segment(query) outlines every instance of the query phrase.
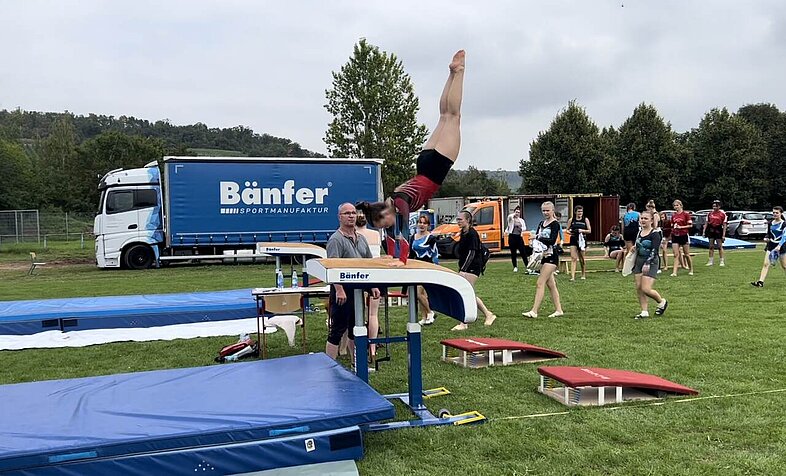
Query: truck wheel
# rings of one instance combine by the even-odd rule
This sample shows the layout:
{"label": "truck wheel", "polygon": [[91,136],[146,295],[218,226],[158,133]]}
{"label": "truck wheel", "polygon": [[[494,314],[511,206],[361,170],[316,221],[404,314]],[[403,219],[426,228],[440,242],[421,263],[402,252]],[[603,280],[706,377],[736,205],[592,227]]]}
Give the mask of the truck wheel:
{"label": "truck wheel", "polygon": [[154,257],[152,251],[149,246],[142,244],[136,244],[127,249],[124,255],[124,262],[127,268],[136,270],[149,268],[152,266]]}

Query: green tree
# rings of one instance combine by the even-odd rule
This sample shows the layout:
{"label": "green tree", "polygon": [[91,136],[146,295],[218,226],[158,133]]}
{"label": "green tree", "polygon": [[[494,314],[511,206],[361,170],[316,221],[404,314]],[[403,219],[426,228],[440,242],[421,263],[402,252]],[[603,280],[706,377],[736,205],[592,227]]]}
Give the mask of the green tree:
{"label": "green tree", "polygon": [[613,151],[617,159],[616,189],[623,202],[633,201],[641,208],[650,199],[654,199],[657,204],[662,207],[671,200],[684,197],[675,195],[679,173],[676,164],[676,150],[673,133],[669,124],[662,119],[654,106],[641,103],[620,127],[614,141]]}
{"label": "green tree", "polygon": [[73,117],[68,114],[63,114],[56,119],[52,125],[50,134],[41,143],[37,161],[38,176],[41,186],[44,204],[71,211],[70,206],[74,201],[78,201],[76,196],[78,184],[73,181],[74,177],[78,174],[80,165],[77,161],[77,154],[78,140],[73,122]]}
{"label": "green tree", "polygon": [[26,209],[35,208],[39,205],[35,195],[35,179],[33,171],[33,165],[21,146],[10,141],[0,139],[0,186],[0,209]]}
{"label": "green tree", "polygon": [[324,139],[331,157],[372,158],[383,158],[383,183],[386,194],[390,192],[399,184],[411,177],[414,171],[414,161],[428,133],[426,126],[417,123],[416,115],[420,107],[410,78],[404,71],[402,63],[392,54],[387,53],[361,39],[354,47],[353,55],[340,71],[333,73],[332,89],[326,91],[327,103],[324,108],[333,116]]}
{"label": "green tree", "polygon": [[754,208],[764,206],[770,193],[767,164],[766,144],[759,130],[741,117],[729,113],[727,108],[712,110],[705,115],[698,127],[689,136],[688,143],[696,163],[701,164],[692,175],[692,180],[699,186],[696,207],[708,206],[714,198],[722,200],[726,208]]}
{"label": "green tree", "polygon": [[510,189],[506,182],[489,177],[488,173],[469,165],[468,170],[464,171],[451,169],[448,174],[445,180],[435,196],[440,197],[448,197],[487,196],[497,196],[510,194]]}
{"label": "green tree", "polygon": [[753,105],[745,105],[739,109],[737,115],[756,127],[760,131],[767,146],[767,169],[769,176],[771,193],[766,201],[770,206],[779,205],[783,206],[786,202],[786,177],[783,173],[786,168],[786,113],[779,111],[777,107],[771,104],[757,104]]}
{"label": "green tree", "polygon": [[578,105],[575,101],[571,101],[566,108],[559,113],[552,122],[548,130],[540,133],[530,146],[529,160],[521,159],[519,173],[522,178],[521,193],[582,193],[605,192],[603,183],[606,167],[603,145],[598,128],[587,114],[584,108]]}
{"label": "green tree", "polygon": [[147,138],[139,136],[131,136],[118,132],[107,132],[84,142],[77,150],[79,167],[74,169],[70,178],[73,182],[75,191],[70,203],[64,208],[71,210],[91,211],[96,209],[98,201],[97,187],[99,178],[112,169],[121,168],[127,169],[141,167],[145,164],[159,160],[164,156],[165,146],[161,140]]}

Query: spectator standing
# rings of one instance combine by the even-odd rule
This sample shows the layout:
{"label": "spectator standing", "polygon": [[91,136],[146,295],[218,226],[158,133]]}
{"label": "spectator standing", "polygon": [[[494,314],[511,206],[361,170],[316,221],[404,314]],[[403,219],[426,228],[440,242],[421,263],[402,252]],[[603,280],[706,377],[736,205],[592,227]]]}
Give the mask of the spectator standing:
{"label": "spectator standing", "polygon": [[[457,250],[459,262],[459,274],[466,279],[474,288],[477,280],[483,271],[482,250],[482,243],[478,234],[472,225],[472,215],[468,212],[462,209],[457,216],[457,223],[461,230],[461,235]],[[476,301],[477,307],[485,316],[485,320],[484,325],[489,326],[493,323],[496,317],[485,305],[479,296],[476,295]],[[469,326],[465,323],[459,323],[451,329],[455,331],[466,330]]]}
{"label": "spectator standing", "polygon": [[591,233],[591,226],[589,220],[583,214],[583,206],[579,205],[575,207],[573,216],[568,223],[568,229],[570,234],[569,243],[572,264],[570,281],[575,281],[575,277],[577,262],[581,264],[581,280],[586,279],[586,269],[584,256],[584,252],[586,248],[586,236]]}
{"label": "spectator standing", "polygon": [[[350,340],[349,349],[354,361],[354,337],[352,330],[354,323],[354,295],[352,291],[347,292],[342,285],[335,284],[330,287],[330,300],[329,329],[325,353],[336,360],[343,333],[347,332]],[[372,255],[365,237],[357,232],[356,222],[357,212],[355,206],[350,203],[344,203],[339,206],[338,216],[340,225],[337,231],[332,234],[328,240],[326,248],[328,258],[371,258]],[[376,287],[370,290],[371,298],[379,298],[380,292]]]}
{"label": "spectator standing", "polygon": [[[368,243],[371,256],[375,258],[381,256],[381,236],[378,230],[367,228],[367,220],[364,214],[361,210],[357,210],[356,226],[358,234],[363,235]],[[367,312],[368,338],[373,339],[378,338],[379,326],[378,312],[380,305],[380,297],[375,298],[369,295],[367,296]],[[376,344],[369,344],[369,357],[372,363],[376,360]]]}
{"label": "spectator standing", "polygon": [[622,219],[623,236],[626,246],[626,251],[630,251],[633,247],[639,231],[639,222],[640,214],[636,210],[636,204],[632,202],[627,205],[626,210],[627,210]]}
{"label": "spectator standing", "polygon": [[672,225],[670,217],[664,212],[660,212],[660,223],[663,239],[661,243],[661,269],[664,270],[668,269],[668,246],[672,231]]}
{"label": "spectator standing", "polygon": [[[439,264],[438,251],[436,243],[436,237],[431,234],[429,228],[431,223],[427,215],[419,215],[417,223],[417,228],[416,232],[413,236],[410,248],[414,259]],[[423,317],[419,322],[422,325],[430,325],[434,323],[435,319],[435,314],[430,307],[427,294],[423,286],[417,286],[417,297]]]}
{"label": "spectator standing", "polygon": [[693,276],[693,264],[690,256],[689,233],[693,223],[691,215],[683,209],[683,203],[679,200],[674,200],[673,205],[675,212],[672,216],[672,246],[674,257],[673,271],[671,277],[677,277],[677,270],[680,265],[689,270],[689,275]]}
{"label": "spectator standing", "polygon": [[712,206],[712,211],[708,213],[704,226],[702,234],[708,238],[709,246],[709,258],[706,266],[714,266],[714,256],[715,248],[717,245],[720,261],[718,266],[725,267],[723,244],[726,235],[728,218],[724,210],[721,209],[721,204],[720,200],[714,200]]}
{"label": "spectator standing", "polygon": [[507,218],[507,223],[505,232],[507,236],[514,273],[518,272],[517,261],[517,254],[520,254],[526,268],[528,258],[531,253],[531,248],[526,246],[523,239],[522,234],[526,229],[526,222],[521,216],[521,210],[520,206],[516,206],[513,213],[509,214]]}

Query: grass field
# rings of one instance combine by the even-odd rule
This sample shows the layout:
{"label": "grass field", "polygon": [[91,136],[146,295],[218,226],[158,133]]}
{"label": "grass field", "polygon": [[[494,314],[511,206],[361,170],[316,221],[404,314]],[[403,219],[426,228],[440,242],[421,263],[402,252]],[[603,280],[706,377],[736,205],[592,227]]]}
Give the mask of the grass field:
{"label": "grass field", "polygon": [[[576,408],[563,415],[566,408],[535,391],[539,377],[532,364],[472,370],[440,362],[441,339],[456,335],[449,330],[456,322],[443,316],[424,331],[424,384],[426,388],[447,386],[453,394],[425,401],[433,412],[445,407],[456,413],[478,409],[490,420],[484,425],[404,430],[366,435],[366,458],[358,463],[362,474],[392,475],[397,474],[517,475],[532,474],[634,474],[786,474],[786,377],[784,271],[773,268],[764,289],[749,286],[761,267],[761,250],[728,252],[726,268],[704,268],[706,251],[698,250],[696,275],[658,278],[656,286],[671,303],[665,317],[641,321],[631,319],[638,312],[632,278],[611,272],[590,273],[587,280],[570,283],[563,275],[558,278],[565,318],[525,320],[520,314],[532,304],[535,277],[512,273],[508,260],[491,261],[487,274],[479,280],[478,293],[499,318],[491,329],[475,323],[465,335],[509,338],[564,351],[569,358],[552,364],[619,368],[655,374],[699,390],[701,399],[684,401],[672,399],[661,405],[626,404],[618,408]],[[230,289],[273,284],[272,267],[255,265],[172,268],[139,272],[101,271],[88,264],[44,268],[38,277],[27,277],[21,269],[0,265],[0,300],[145,293],[153,289],[170,292]],[[0,383],[8,383],[212,364],[218,349],[234,340],[230,337],[159,342],[109,344],[84,348],[0,352]],[[383,394],[406,390],[406,348],[393,345],[392,360],[371,376],[371,384]],[[310,351],[322,351],[325,337],[324,313],[308,319]],[[271,356],[293,355],[299,350],[287,348],[282,332],[272,335]],[[396,307],[391,314],[392,333],[404,333],[404,308]],[[610,268],[608,262],[589,262],[589,269]],[[541,316],[554,310],[547,298]],[[529,416],[559,412],[553,416]]]}

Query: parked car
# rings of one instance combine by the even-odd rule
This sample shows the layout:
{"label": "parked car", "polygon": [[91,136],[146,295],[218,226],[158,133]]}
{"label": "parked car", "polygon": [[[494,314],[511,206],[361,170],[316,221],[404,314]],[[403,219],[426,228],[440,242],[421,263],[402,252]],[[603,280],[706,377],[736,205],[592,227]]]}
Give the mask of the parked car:
{"label": "parked car", "polygon": [[774,215],[772,211],[764,211],[766,212],[761,212],[764,216],[767,223],[771,223],[771,222],[773,219]]}
{"label": "parked car", "polygon": [[691,213],[693,221],[692,227],[690,231],[690,235],[697,235],[701,236],[705,225],[707,220],[708,213],[704,211],[700,211]]}
{"label": "parked car", "polygon": [[764,214],[760,212],[748,211],[731,211],[726,213],[729,217],[727,229],[727,236],[736,238],[763,239],[767,232],[768,224]]}

